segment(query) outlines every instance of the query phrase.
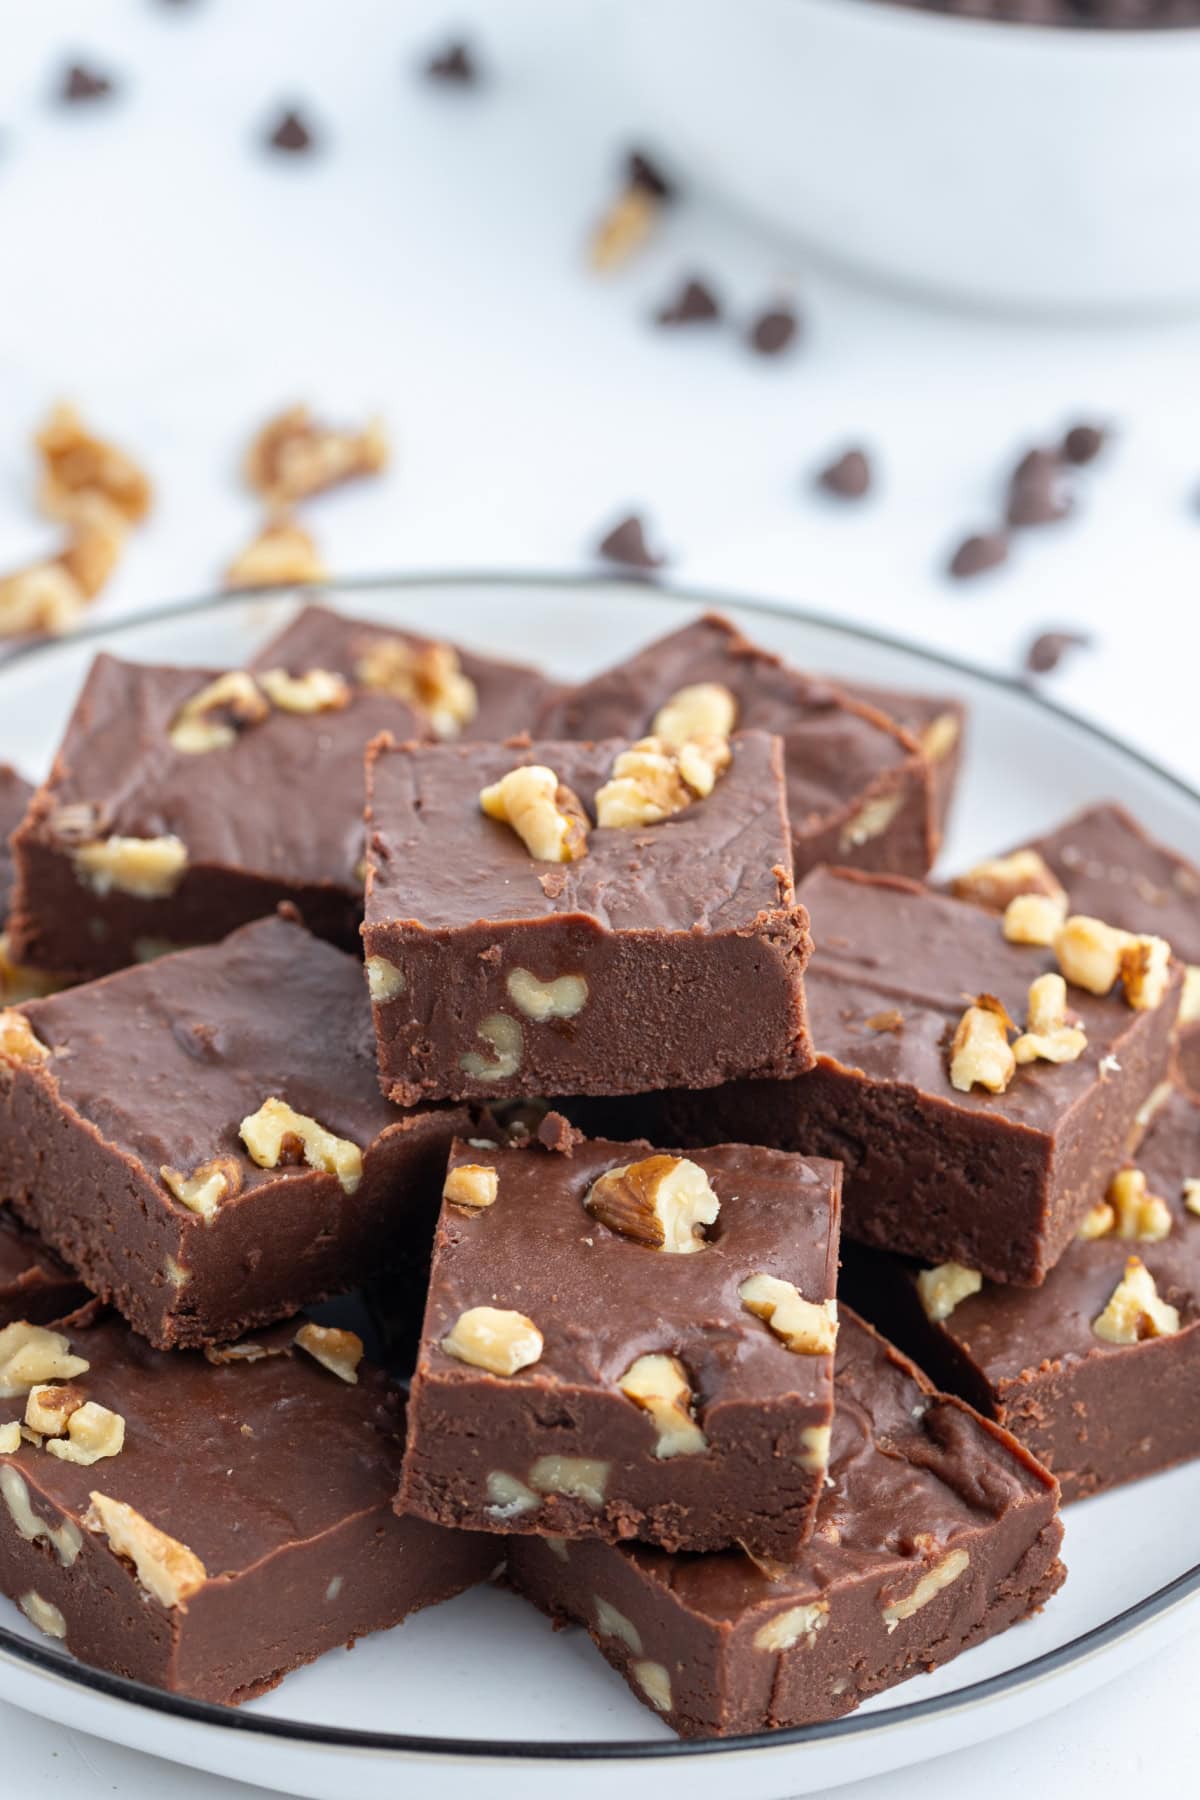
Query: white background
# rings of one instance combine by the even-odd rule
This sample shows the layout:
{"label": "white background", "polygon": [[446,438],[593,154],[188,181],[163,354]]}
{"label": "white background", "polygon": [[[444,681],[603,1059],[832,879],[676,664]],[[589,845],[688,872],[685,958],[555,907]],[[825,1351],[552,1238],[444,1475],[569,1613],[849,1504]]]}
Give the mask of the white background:
{"label": "white background", "polygon": [[[850,285],[689,190],[637,266],[604,282],[586,273],[580,247],[632,139],[656,143],[622,61],[621,4],[562,0],[387,4],[385,0],[60,0],[55,7],[0,3],[0,569],[51,546],[34,509],[29,434],[53,398],[65,394],[152,470],[160,500],[95,615],[106,618],[207,590],[257,525],[236,469],[245,437],[275,407],[299,397],[348,422],[379,410],[398,451],[386,479],[316,501],[306,516],[334,573],[585,566],[598,533],[632,506],[644,512],[678,579],[791,599],[1017,673],[1029,637],[1050,626],[1092,632],[1097,643],[1049,680],[1054,694],[1199,779],[1197,590],[1200,573],[1200,328],[1192,323],[1087,327],[970,317]],[[1023,1735],[845,1792],[849,1800],[903,1800],[970,1789],[976,1800],[1007,1800],[1020,1784],[1072,1800],[1194,1781],[1199,1644]],[[940,571],[957,538],[994,518],[1014,455],[1080,416],[1114,422],[1113,449],[1083,478],[1077,518],[1021,537],[1009,568],[972,584],[949,584]],[[132,1800],[233,1800],[241,1791],[0,1710],[5,1792],[26,1800],[114,1793]],[[661,334],[646,316],[693,268],[706,274],[729,303],[724,329]],[[434,89],[414,78],[414,64],[456,25],[468,28],[490,77],[479,91]],[[842,506],[811,491],[811,471],[848,442],[867,443],[881,468],[878,489],[862,506]],[[768,362],[746,352],[738,327],[781,290],[797,295],[808,327],[794,354]],[[77,54],[120,80],[112,100],[64,110],[51,97],[63,60]],[[259,148],[279,104],[293,95],[321,137],[320,155],[286,159]]]}

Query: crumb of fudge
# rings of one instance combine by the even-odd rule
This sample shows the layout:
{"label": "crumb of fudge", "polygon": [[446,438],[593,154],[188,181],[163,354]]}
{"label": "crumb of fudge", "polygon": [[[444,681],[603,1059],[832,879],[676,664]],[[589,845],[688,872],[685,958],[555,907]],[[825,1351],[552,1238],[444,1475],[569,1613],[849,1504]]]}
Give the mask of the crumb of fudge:
{"label": "crumb of fudge", "polygon": [[449,643],[432,641],[422,643],[395,636],[380,636],[372,640],[355,665],[355,677],[364,688],[389,694],[427,715],[435,735],[442,740],[458,737],[477,715],[478,693],[474,682],[463,672],[458,651]]}
{"label": "crumb of fudge", "polygon": [[289,407],[268,422],[254,438],[244,458],[244,474],[249,487],[260,495],[270,509],[282,510],[345,481],[378,473],[387,466],[389,451],[386,433],[381,420],[373,417],[361,430],[337,428],[314,419],[308,407],[302,404]]}
{"label": "crumb of fudge", "polygon": [[271,710],[254,677],[244,670],[231,670],[204,686],[189,698],[176,713],[167,733],[172,747],[185,754],[201,754],[232,746],[243,729],[264,720]]}
{"label": "crumb of fudge", "polygon": [[298,584],[323,580],[328,573],[311,534],[295,520],[282,516],[270,520],[248,546],[239,553],[228,566],[225,575],[225,585],[232,589]]}
{"label": "crumb of fudge", "polygon": [[952,1085],[957,1091],[969,1093],[976,1084],[993,1093],[1004,1093],[1016,1070],[1016,1060],[1008,1039],[1012,1024],[1004,1010],[989,995],[981,995],[963,1014],[956,1028],[951,1046],[949,1076]]}
{"label": "crumb of fudge", "polygon": [[691,1254],[705,1249],[704,1229],[716,1221],[721,1205],[704,1170],[688,1158],[656,1154],[636,1162],[609,1169],[593,1183],[584,1200],[584,1208],[609,1229],[653,1249],[673,1254]]}
{"label": "crumb of fudge", "polygon": [[243,1183],[243,1171],[236,1158],[224,1154],[201,1164],[188,1176],[168,1166],[162,1166],[159,1172],[165,1186],[181,1204],[209,1223],[214,1218],[222,1205],[241,1191]]}
{"label": "crumb of fudge", "polygon": [[305,1323],[297,1332],[294,1340],[295,1344],[328,1370],[350,1385],[356,1385],[358,1381],[358,1367],[364,1355],[364,1345],[359,1335],[350,1330],[323,1326],[311,1321]]}
{"label": "crumb of fudge", "polygon": [[1064,893],[1061,898],[1031,893],[1016,896],[1008,902],[1003,915],[1003,933],[1008,942],[1048,948],[1052,946],[1058,933],[1065,921],[1068,901]]}
{"label": "crumb of fudge", "polygon": [[1092,1329],[1103,1340],[1116,1344],[1131,1344],[1151,1338],[1176,1334],[1180,1327],[1179,1311],[1159,1297],[1154,1278],[1138,1256],[1131,1256],[1127,1261],[1124,1275],[1112,1294],[1104,1310],[1093,1322]]}
{"label": "crumb of fudge", "polygon": [[483,1305],[466,1310],[459,1316],[448,1335],[441,1340],[441,1348],[448,1354],[460,1361],[496,1374],[510,1375],[540,1360],[544,1344],[542,1333],[530,1318],[516,1311]]}
{"label": "crumb of fudge", "polygon": [[815,1355],[832,1354],[836,1347],[837,1331],[837,1300],[826,1300],[820,1303],[804,1300],[794,1283],[763,1273],[757,1273],[742,1282],[738,1291],[744,1307],[766,1323],[773,1334],[781,1339],[788,1350],[796,1354]]}
{"label": "crumb of fudge", "polygon": [[498,1196],[499,1174],[496,1168],[490,1165],[458,1164],[448,1172],[442,1191],[443,1200],[472,1209],[480,1209],[494,1204]]}
{"label": "crumb of fudge", "polygon": [[12,1067],[23,1065],[35,1065],[49,1058],[50,1051],[36,1036],[26,1016],[12,1007],[0,1010],[0,1060]]}
{"label": "crumb of fudge", "polygon": [[76,873],[82,884],[101,897],[115,891],[143,899],[167,898],[176,891],[188,868],[187,846],[175,835],[148,839],[116,835],[109,838],[81,844],[74,850],[72,858]]}
{"label": "crumb of fudge", "polygon": [[17,1319],[0,1330],[0,1398],[25,1397],[35,1386],[54,1381],[70,1381],[89,1370],[88,1360],[71,1353],[69,1339],[60,1332]]}
{"label": "crumb of fudge", "polygon": [[584,1143],[584,1134],[570,1123],[560,1112],[550,1109],[541,1117],[533,1134],[543,1147],[555,1153],[570,1157],[578,1144]]}
{"label": "crumb of fudge", "polygon": [[1020,849],[1007,855],[985,860],[954,879],[950,885],[955,896],[995,910],[1004,910],[1014,900],[1029,896],[1046,897],[1061,905],[1065,916],[1067,893],[1038,850]]}
{"label": "crumb of fudge", "polygon": [[639,1356],[617,1383],[622,1392],[650,1415],[658,1435],[654,1453],[659,1459],[702,1453],[708,1449],[708,1441],[693,1415],[695,1399],[685,1368],[677,1357],[659,1353]]}
{"label": "crumb of fudge", "polygon": [[654,715],[650,735],[661,740],[670,750],[677,751],[690,741],[711,738],[729,738],[735,727],[738,703],[729,688],[719,682],[702,682],[683,687],[676,691]]}
{"label": "crumb of fudge", "polygon": [[139,1580],[148,1593],[164,1607],[186,1609],[186,1601],[209,1579],[203,1563],[189,1548],[160,1530],[132,1507],[100,1492],[92,1491],[83,1522],[90,1531],[106,1536],[113,1553],[133,1562]]}
{"label": "crumb of fudge", "polygon": [[595,794],[597,824],[603,828],[637,828],[658,822],[687,808],[697,799],[705,798],[732,760],[728,739],[719,735],[689,738],[675,749],[659,737],[645,737],[616,756],[610,778]]}
{"label": "crumb of fudge", "polygon": [[660,327],[669,328],[697,323],[706,323],[718,320],[721,312],[720,305],[710,286],[698,277],[694,276],[683,280],[673,298],[663,304],[655,314],[655,321]]}
{"label": "crumb of fudge", "polygon": [[271,704],[280,711],[306,716],[345,708],[350,703],[351,689],[344,677],[335,672],[319,668],[313,668],[294,678],[285,669],[270,669],[259,673],[258,682]]}
{"label": "crumb of fudge", "polygon": [[479,805],[487,816],[511,827],[535,860],[560,863],[571,862],[586,854],[590,821],[578,797],[559,778],[555,771],[543,765],[531,764],[516,767],[479,792]]}
{"label": "crumb of fudge", "polygon": [[1068,1022],[1066,1006],[1067,992],[1063,976],[1048,971],[1031,983],[1028,994],[1026,1027],[1013,1044],[1012,1051],[1017,1064],[1027,1064],[1039,1060],[1060,1063],[1078,1060],[1087,1046],[1086,1034],[1079,1026]]}
{"label": "crumb of fudge", "polygon": [[927,1317],[934,1322],[942,1321],[950,1316],[960,1302],[982,1289],[982,1277],[980,1273],[955,1262],[949,1262],[920,1272],[916,1281],[919,1298]]}
{"label": "crumb of fudge", "polygon": [[303,1162],[313,1169],[336,1175],[345,1193],[353,1194],[361,1183],[363,1159],[361,1148],[347,1140],[338,1138],[310,1116],[301,1114],[277,1097],[269,1097],[256,1112],[240,1121],[239,1134],[253,1161],[261,1167],[273,1169],[285,1164]]}
{"label": "crumb of fudge", "polygon": [[79,517],[79,507],[99,498],[128,524],[140,523],[149,512],[154,495],[150,479],[130,455],[89,431],[75,407],[62,401],[54,407],[36,434],[35,441],[41,464],[39,499],[43,511],[51,518],[71,524]]}
{"label": "crumb of fudge", "polygon": [[119,1455],[124,1447],[125,1421],[122,1415],[96,1402],[87,1401],[71,1411],[65,1423],[65,1435],[49,1436],[44,1445],[46,1452],[56,1458],[83,1466],[91,1466],[97,1461]]}

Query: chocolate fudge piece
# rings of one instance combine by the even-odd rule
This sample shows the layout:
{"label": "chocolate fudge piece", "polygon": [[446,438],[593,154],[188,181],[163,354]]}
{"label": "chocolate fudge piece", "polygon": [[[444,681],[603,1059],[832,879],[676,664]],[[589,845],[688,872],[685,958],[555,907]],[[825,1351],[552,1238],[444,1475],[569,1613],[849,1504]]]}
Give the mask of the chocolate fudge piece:
{"label": "chocolate fudge piece", "polygon": [[[1110,1195],[1037,1290],[963,1283],[879,1252],[859,1252],[850,1262],[851,1293],[935,1378],[1012,1431],[1060,1479],[1064,1500],[1078,1499],[1200,1454],[1200,1102],[1169,1089],[1131,1163],[1111,1184]],[[1131,1257],[1149,1274],[1151,1288],[1135,1266],[1128,1317],[1109,1311],[1114,1293],[1128,1277]]]}
{"label": "chocolate fudge piece", "polygon": [[[208,1360],[201,1352],[156,1352],[110,1313],[91,1319],[86,1314],[61,1322],[56,1340],[39,1331],[20,1351],[27,1375],[38,1367],[71,1377],[24,1398],[28,1382],[7,1382],[0,1406],[0,1518],[0,1588],[41,1629],[86,1663],[197,1698],[235,1704],[271,1688],[291,1669],[484,1580],[495,1562],[495,1541],[398,1516],[392,1506],[404,1437],[404,1399],[380,1372],[355,1358],[362,1346],[347,1333],[316,1332],[298,1319]],[[8,1442],[27,1409],[53,1435]],[[15,1347],[0,1336],[0,1362]]]}
{"label": "chocolate fudge piece", "polygon": [[791,1559],[808,1537],[826,1469],[832,1413],[840,1172],[835,1165],[756,1147],[724,1144],[687,1159],[658,1153],[645,1143],[587,1142],[552,1115],[541,1131],[561,1146],[496,1149],[457,1143],[451,1156],[418,1364],[412,1387],[410,1438],[399,1505],[443,1524],[504,1532],[647,1539],[673,1549],[710,1550],[741,1541],[763,1556]]}
{"label": "chocolate fudge piece", "polygon": [[974,906],[898,879],[821,869],[799,887],[817,946],[805,981],[817,1067],[791,1082],[736,1083],[702,1099],[676,1092],[663,1102],[665,1141],[686,1144],[727,1139],[734,1119],[743,1139],[837,1158],[845,1164],[844,1225],[848,1236],[938,1262],[955,1261],[999,1281],[1037,1285],[1053,1265],[1119,1163],[1140,1107],[1167,1072],[1183,971],[1173,964],[1163,1000],[1155,1007],[1136,1011],[1117,990],[1102,997],[1071,986],[1067,1004],[1087,1035],[1082,1054],[1070,1061],[1033,1060],[1015,1067],[1004,1091],[960,1090],[951,1081],[952,1042],[973,996],[996,997],[1014,1021],[1026,1020],[1031,983],[1057,968],[1054,951],[1006,941],[999,919]]}
{"label": "chocolate fudge piece", "polygon": [[38,1323],[60,1317],[82,1305],[89,1298],[86,1289],[40,1241],[17,1221],[8,1208],[0,1206],[0,1330],[18,1318]]}
{"label": "chocolate fudge piece", "polygon": [[17,964],[13,959],[5,926],[11,899],[14,872],[9,840],[24,816],[34,790],[12,766],[0,765],[0,1005],[34,997],[53,990],[57,983],[39,971]]}
{"label": "chocolate fudge piece", "polygon": [[791,1567],[759,1566],[738,1550],[703,1556],[673,1555],[649,1546],[520,1538],[509,1545],[508,1581],[557,1621],[579,1621],[639,1697],[683,1736],[723,1735],[813,1723],[846,1714],[867,1698],[921,1670],[932,1669],[1039,1610],[1063,1581],[1056,1483],[1009,1434],[932,1388],[915,1366],[844,1309],[838,1344],[830,1484],[821,1495],[814,1538]]}
{"label": "chocolate fudge piece", "polygon": [[839,683],[850,697],[875,708],[916,739],[931,768],[934,819],[938,846],[944,834],[961,771],[967,708],[960,700],[944,695],[932,695],[859,683]]}
{"label": "chocolate fudge piece", "polygon": [[744,637],[727,619],[710,612],[552,702],[537,728],[540,736],[590,739],[640,737],[661,727],[661,711],[683,690],[714,683],[732,696],[736,728],[765,730],[783,737],[796,879],[819,863],[829,861],[921,877],[930,869],[935,851],[930,769],[915,740],[875,707],[849,697],[828,681],[800,673]]}
{"label": "chocolate fudge piece", "polygon": [[461,1110],[399,1114],[379,1096],[361,965],[283,917],[248,925],[220,945],[184,952],[0,1014],[0,1192],[94,1290],[119,1308],[139,1331],[162,1347],[220,1342],[328,1294],[347,1290],[385,1262],[429,1240],[449,1142],[471,1124]]}
{"label": "chocolate fudge piece", "polygon": [[[804,912],[794,903],[779,740],[751,731],[730,739],[729,764],[702,798],[671,773],[680,809],[652,823],[633,824],[625,807],[645,819],[638,776],[612,777],[631,753],[625,741],[456,746],[376,743],[368,758],[368,881],[364,936],[384,1092],[404,1105],[429,1097],[620,1093],[667,1085],[708,1086],[733,1077],[799,1071],[812,1061],[804,1019],[802,973],[810,948]],[[546,841],[482,810],[485,789],[507,797],[513,770],[550,782],[547,799],[533,804],[533,827],[551,830]],[[602,817],[618,784],[621,824],[594,825],[602,789]],[[675,770],[673,757],[651,759]]]}

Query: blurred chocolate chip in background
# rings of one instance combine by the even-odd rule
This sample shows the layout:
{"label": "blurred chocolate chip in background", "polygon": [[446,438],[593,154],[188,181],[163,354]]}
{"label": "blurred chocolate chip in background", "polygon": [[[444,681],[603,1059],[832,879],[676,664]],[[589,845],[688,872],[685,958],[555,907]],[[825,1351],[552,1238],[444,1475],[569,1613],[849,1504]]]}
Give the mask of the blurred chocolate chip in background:
{"label": "blurred chocolate chip in background", "polygon": [[625,168],[626,182],[629,187],[639,189],[652,195],[660,201],[667,202],[676,198],[677,191],[674,183],[646,151],[635,147],[627,153]]}
{"label": "blurred chocolate chip in background", "polygon": [[997,567],[1007,560],[1009,549],[1007,533],[999,530],[990,532],[973,534],[962,541],[951,557],[948,566],[948,573],[956,579],[970,579]]}
{"label": "blurred chocolate chip in background", "polygon": [[632,513],[614,526],[600,541],[597,547],[597,554],[604,559],[632,569],[650,571],[662,566],[665,560],[663,556],[652,552],[648,547],[642,517]]}
{"label": "blurred chocolate chip in background", "polygon": [[868,493],[872,480],[872,472],[868,455],[863,449],[855,447],[847,450],[821,470],[816,477],[816,484],[825,491],[842,499],[860,499]]}
{"label": "blurred chocolate chip in background", "polygon": [[760,355],[772,356],[782,353],[791,345],[799,329],[799,319],[794,309],[789,304],[779,304],[765,310],[756,317],[749,330],[747,340],[751,348]]}
{"label": "blurred chocolate chip in background", "polygon": [[1017,464],[1009,483],[1006,516],[1010,526],[1024,527],[1056,522],[1067,517],[1072,508],[1072,497],[1065,483],[1062,462],[1056,449],[1036,448],[1028,451]]}
{"label": "blurred chocolate chip in background", "polygon": [[480,77],[479,66],[468,44],[463,40],[453,40],[428,59],[424,66],[424,75],[431,81],[450,85],[469,86],[478,84]]}
{"label": "blurred chocolate chip in background", "polygon": [[1086,634],[1064,630],[1043,632],[1030,643],[1025,656],[1025,669],[1032,674],[1043,674],[1051,672],[1059,666],[1064,656],[1075,650],[1089,648],[1093,640]]}
{"label": "blurred chocolate chip in background", "polygon": [[73,63],[64,70],[58,92],[59,99],[65,103],[75,103],[105,98],[112,94],[115,85],[110,77],[82,63]]}
{"label": "blurred chocolate chip in background", "polygon": [[311,151],[315,145],[315,138],[311,129],[296,109],[285,109],[267,139],[268,146],[286,154],[303,154]]}
{"label": "blurred chocolate chip in background", "polygon": [[1076,466],[1083,466],[1095,460],[1107,443],[1108,433],[1106,429],[1092,424],[1078,423],[1067,430],[1063,437],[1061,451],[1064,460]]}
{"label": "blurred chocolate chip in background", "polygon": [[657,325],[668,327],[715,321],[720,318],[720,306],[710,287],[698,277],[690,277],[683,282],[674,298],[661,307],[655,316]]}

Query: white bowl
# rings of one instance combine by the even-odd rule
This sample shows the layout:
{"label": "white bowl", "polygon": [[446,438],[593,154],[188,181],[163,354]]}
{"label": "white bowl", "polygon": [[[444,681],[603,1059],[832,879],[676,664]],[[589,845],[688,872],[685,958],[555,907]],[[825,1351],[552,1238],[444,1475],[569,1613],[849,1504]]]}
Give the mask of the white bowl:
{"label": "white bowl", "polygon": [[1200,28],[1122,31],[1035,26],[950,16],[869,0],[641,0],[621,8],[630,76],[641,87],[649,129],[692,173],[807,244],[878,278],[992,307],[1106,312],[1175,309],[1200,304]]}

